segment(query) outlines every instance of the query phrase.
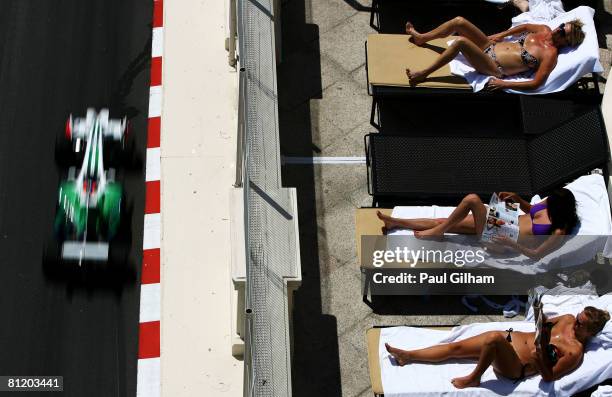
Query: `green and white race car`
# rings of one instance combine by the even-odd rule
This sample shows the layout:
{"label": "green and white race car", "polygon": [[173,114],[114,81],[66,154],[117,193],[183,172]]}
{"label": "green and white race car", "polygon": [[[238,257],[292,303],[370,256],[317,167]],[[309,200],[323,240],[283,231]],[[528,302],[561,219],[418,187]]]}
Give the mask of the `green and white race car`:
{"label": "green and white race car", "polygon": [[[73,118],[71,114],[66,123],[65,133],[58,137],[56,144],[56,157],[59,163],[69,165],[67,178],[60,182],[57,206],[53,227],[54,233],[54,241],[47,244],[45,255],[49,261],[76,262],[80,265],[86,261],[107,262],[113,255],[113,244],[119,232],[125,212],[124,192],[122,185],[115,180],[115,168],[105,168],[108,162],[113,165],[123,158],[130,149],[127,144],[128,124],[127,119],[109,119],[109,109],[103,109],[98,112],[93,108],[89,108],[85,118]],[[120,249],[120,256],[127,255],[124,249]]]}

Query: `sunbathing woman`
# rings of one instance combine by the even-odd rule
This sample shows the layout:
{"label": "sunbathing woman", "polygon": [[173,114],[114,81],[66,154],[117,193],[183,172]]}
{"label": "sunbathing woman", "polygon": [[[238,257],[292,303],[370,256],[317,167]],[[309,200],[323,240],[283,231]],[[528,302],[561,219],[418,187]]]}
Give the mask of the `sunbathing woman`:
{"label": "sunbathing woman", "polygon": [[[505,192],[499,193],[499,199],[517,202],[525,214],[519,216],[519,234],[518,241],[500,238],[497,241],[518,251],[531,258],[541,258],[557,246],[559,240],[554,237],[569,234],[578,223],[575,198],[571,191],[563,188],[555,191],[542,202],[532,205],[515,193]],[[395,218],[385,215],[378,211],[377,216],[384,222],[383,233],[395,229],[413,229],[416,237],[424,237],[441,236],[446,232],[461,234],[470,234],[481,235],[487,219],[487,208],[476,194],[470,194],[465,197],[448,218],[428,219],[429,218],[407,219]],[[528,238],[535,235],[551,235],[547,240]]]}
{"label": "sunbathing woman", "polygon": [[[458,35],[449,47],[428,68],[418,71],[406,69],[410,84],[415,85],[421,83],[432,73],[448,63],[461,52],[469,62],[479,73],[493,77],[488,84],[489,89],[505,88],[527,90],[533,90],[543,84],[556,65],[559,49],[568,46],[575,47],[581,44],[584,38],[583,23],[578,20],[563,23],[552,31],[547,25],[524,24],[488,37],[472,23],[461,17],[457,17],[426,33],[418,33],[409,21],[406,25],[406,31],[411,37],[411,41],[418,45],[422,45],[433,39],[447,37],[455,31]],[[535,71],[533,80],[518,82],[502,80],[501,78],[525,72],[531,70]],[[515,41],[503,41],[505,37],[519,35]]]}
{"label": "sunbathing woman", "polygon": [[490,366],[499,374],[507,378],[517,381],[539,373],[544,381],[553,381],[559,379],[577,368],[581,363],[586,345],[590,339],[602,330],[610,317],[609,312],[588,306],[577,315],[564,315],[547,320],[543,318],[545,325],[542,330],[540,343],[536,345],[534,332],[500,331],[491,331],[459,341],[416,350],[402,350],[385,344],[387,350],[400,366],[415,362],[437,363],[451,359],[475,359],[479,361],[474,370],[466,376],[452,379],[451,383],[458,388],[477,387],[485,370]]}

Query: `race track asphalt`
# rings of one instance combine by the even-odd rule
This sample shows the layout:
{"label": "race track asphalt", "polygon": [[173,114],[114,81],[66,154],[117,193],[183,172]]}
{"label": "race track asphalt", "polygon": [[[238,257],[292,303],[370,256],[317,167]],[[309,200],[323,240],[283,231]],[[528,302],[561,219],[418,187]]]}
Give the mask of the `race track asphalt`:
{"label": "race track asphalt", "polygon": [[[51,233],[58,183],[64,170],[56,166],[54,150],[56,134],[62,132],[68,114],[84,115],[87,107],[110,107],[112,116],[128,115],[136,138],[137,155],[144,164],[147,121],[151,38],[152,0],[0,0],[0,160],[0,375],[59,375],[64,377],[64,396],[135,396],[138,343],[139,277],[142,246],[144,197],[144,171],[142,164],[122,173],[128,202],[132,208],[131,223],[132,244],[129,264],[113,269],[88,267],[51,271],[43,267],[42,254],[44,242]],[[30,397],[40,393],[25,393]]]}

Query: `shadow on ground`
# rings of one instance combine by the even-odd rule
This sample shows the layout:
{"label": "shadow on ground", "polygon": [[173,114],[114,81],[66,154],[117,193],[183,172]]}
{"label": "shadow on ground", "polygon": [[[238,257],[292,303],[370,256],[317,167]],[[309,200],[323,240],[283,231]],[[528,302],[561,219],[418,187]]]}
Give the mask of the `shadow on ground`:
{"label": "shadow on ground", "polygon": [[[471,297],[467,298],[466,303],[477,310],[472,310],[463,303],[464,296],[435,296],[428,295],[424,296],[373,296],[368,304],[372,309],[374,313],[381,315],[468,315],[472,314],[487,315],[500,315],[500,309],[488,305],[482,300],[476,297]],[[486,299],[498,304],[503,305],[510,301],[512,296],[490,296]],[[521,298],[522,301],[526,302],[526,296]]]}
{"label": "shadow on ground", "polygon": [[[292,387],[294,396],[341,396],[340,368],[336,318],[322,313],[320,263],[318,253],[316,202],[314,183],[314,167],[302,166],[283,166],[283,186],[297,188],[298,199],[302,282],[294,297],[293,320],[293,346]],[[309,99],[321,97],[321,75],[318,26],[306,23],[305,13],[307,5],[304,0],[292,0],[283,4],[282,49],[284,62],[278,65],[280,142],[282,155],[310,156],[319,149],[313,146],[311,117]],[[309,45],[312,50],[296,55],[295,51]]]}

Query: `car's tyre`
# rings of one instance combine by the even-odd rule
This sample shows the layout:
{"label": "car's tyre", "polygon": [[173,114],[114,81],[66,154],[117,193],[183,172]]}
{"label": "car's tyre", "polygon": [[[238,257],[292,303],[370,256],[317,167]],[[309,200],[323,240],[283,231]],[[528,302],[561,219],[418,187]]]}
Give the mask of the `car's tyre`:
{"label": "car's tyre", "polygon": [[134,162],[135,145],[133,136],[129,133],[126,133],[119,142],[108,138],[104,143],[104,163],[106,167],[123,168],[131,168]]}
{"label": "car's tyre", "polygon": [[110,243],[109,250],[109,258],[108,260],[110,265],[116,268],[121,268],[126,267],[128,263],[129,253],[129,244],[121,239],[116,239]]}
{"label": "car's tyre", "polygon": [[72,142],[66,137],[62,131],[58,131],[56,135],[55,146],[55,159],[59,165],[68,166],[76,164],[76,157],[72,149]]}
{"label": "car's tyre", "polygon": [[106,139],[104,143],[103,152],[103,159],[105,168],[110,167],[117,168],[123,166],[122,155],[122,151],[121,142],[114,141],[110,139]]}
{"label": "car's tyre", "polygon": [[129,259],[129,254],[131,243],[130,229],[132,214],[132,206],[128,202],[124,191],[121,198],[120,211],[121,219],[117,233],[110,242],[109,253],[109,262],[112,266],[124,268],[127,268]]}
{"label": "car's tyre", "polygon": [[[84,156],[84,147],[77,153],[75,150],[74,145],[71,139],[64,134],[66,133],[60,131],[56,134],[55,149],[55,159],[57,164],[67,167],[72,166],[78,166],[82,164]],[[81,142],[83,147],[85,145]]]}

